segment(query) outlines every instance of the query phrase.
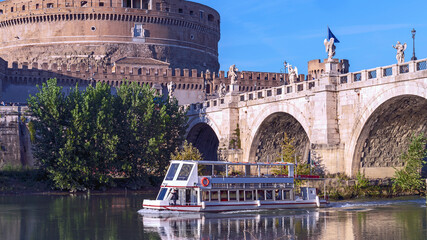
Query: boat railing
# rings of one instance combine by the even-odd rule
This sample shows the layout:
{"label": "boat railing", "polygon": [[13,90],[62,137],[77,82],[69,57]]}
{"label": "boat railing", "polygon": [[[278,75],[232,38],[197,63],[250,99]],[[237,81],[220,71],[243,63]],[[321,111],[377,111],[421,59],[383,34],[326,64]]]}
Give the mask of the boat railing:
{"label": "boat railing", "polygon": [[248,176],[242,175],[227,175],[229,176],[223,175],[206,175],[201,177],[209,177],[207,176],[214,178],[292,178],[291,176],[285,175],[259,175],[261,176],[255,175],[246,175]]}
{"label": "boat railing", "polygon": [[258,189],[277,188],[293,188],[293,184],[291,183],[228,183],[230,184],[224,183],[213,183],[212,185],[212,189]]}

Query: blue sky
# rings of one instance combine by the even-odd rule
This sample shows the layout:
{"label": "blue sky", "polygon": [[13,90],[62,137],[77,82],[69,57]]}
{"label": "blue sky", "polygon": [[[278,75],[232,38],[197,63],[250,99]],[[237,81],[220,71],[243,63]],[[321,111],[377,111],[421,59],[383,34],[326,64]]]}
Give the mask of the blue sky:
{"label": "blue sky", "polygon": [[221,39],[219,45],[219,60],[222,70],[226,71],[231,64],[236,64],[238,70],[272,72],[280,72],[283,67],[284,60],[299,68],[299,73],[307,74],[307,61],[314,59],[323,59],[327,57],[323,43],[327,35],[327,25],[340,41],[337,45],[335,58],[349,59],[351,72],[394,64],[396,51],[392,46],[398,41],[407,43],[408,47],[405,53],[405,62],[412,58],[412,41],[411,32],[412,28],[416,28],[416,55],[418,59],[427,58],[427,0],[406,1],[362,0],[355,1],[345,0],[338,1],[332,0],[263,0],[192,0],[215,8],[221,14]]}

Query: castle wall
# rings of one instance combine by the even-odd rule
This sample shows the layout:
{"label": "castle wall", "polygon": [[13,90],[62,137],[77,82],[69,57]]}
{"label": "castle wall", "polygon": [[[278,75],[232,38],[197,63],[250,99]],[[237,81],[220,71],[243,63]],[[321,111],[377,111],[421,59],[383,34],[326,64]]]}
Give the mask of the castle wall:
{"label": "castle wall", "polygon": [[[34,165],[31,148],[30,138],[26,123],[28,117],[25,112],[26,108],[22,107],[0,106],[0,167],[7,165]],[[23,119],[25,122],[22,122]]]}
{"label": "castle wall", "polygon": [[[310,60],[308,63],[308,75],[310,75],[310,79],[318,79],[322,77],[322,74],[326,73],[325,72],[325,64],[326,64],[328,60],[326,58],[323,62],[319,59],[314,59],[316,60]],[[350,65],[348,60],[346,59],[340,59],[342,60],[336,59],[332,59],[333,64],[334,63],[338,63],[336,64],[337,68],[337,71],[342,74],[350,72],[349,71],[349,67]]]}
{"label": "castle wall", "polygon": [[[56,78],[59,85],[64,86],[65,90],[78,84],[83,89],[90,84],[94,84],[97,82],[105,82],[114,88],[119,86],[126,81],[133,82],[140,84],[148,84],[152,87],[160,86],[163,94],[167,95],[167,84],[171,82],[175,83],[174,97],[176,97],[181,105],[202,101],[207,98],[218,97],[219,87],[221,83],[229,85],[230,81],[224,72],[220,70],[219,74],[213,73],[206,73],[200,72],[196,69],[180,69],[162,68],[158,69],[152,68],[136,68],[122,67],[118,66],[114,67],[110,66],[100,67],[83,64],[61,64],[63,65],[45,63],[41,64],[35,63],[30,64],[13,62],[9,64],[3,61],[4,65],[3,71],[4,75],[2,82],[1,100],[6,102],[25,103],[29,95],[33,95],[38,91],[36,85],[40,85],[50,78]],[[283,84],[283,80],[287,75],[280,73],[252,72],[239,72],[236,80],[239,84],[240,91],[244,92],[278,86]],[[302,74],[301,79],[305,78]],[[207,86],[205,91],[205,82]]]}
{"label": "castle wall", "polygon": [[101,1],[39,1],[10,1],[0,2],[0,32],[0,56],[9,61],[27,62],[70,63],[88,63],[100,65],[109,65],[124,57],[133,57],[152,58],[168,62],[172,68],[184,68],[215,71],[219,71],[218,54],[218,42],[220,38],[219,15],[215,10],[203,5],[180,0],[161,1],[152,0],[146,10],[142,6],[124,7],[121,1],[102,2],[104,6],[100,6]]}

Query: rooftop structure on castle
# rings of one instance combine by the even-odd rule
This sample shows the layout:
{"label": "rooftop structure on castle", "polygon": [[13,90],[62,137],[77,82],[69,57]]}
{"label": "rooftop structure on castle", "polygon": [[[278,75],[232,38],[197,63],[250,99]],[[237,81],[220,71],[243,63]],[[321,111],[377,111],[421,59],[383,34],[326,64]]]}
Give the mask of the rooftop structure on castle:
{"label": "rooftop structure on castle", "polygon": [[[33,63],[65,64],[112,65],[117,61],[124,58],[135,58],[157,60],[163,65],[168,64],[170,68],[195,69],[202,71],[210,70],[217,73],[219,69],[218,56],[218,44],[220,37],[220,17],[217,11],[204,5],[183,0],[103,0],[87,1],[65,0],[7,0],[0,3],[0,57],[10,62]],[[149,61],[150,65],[155,61]]]}

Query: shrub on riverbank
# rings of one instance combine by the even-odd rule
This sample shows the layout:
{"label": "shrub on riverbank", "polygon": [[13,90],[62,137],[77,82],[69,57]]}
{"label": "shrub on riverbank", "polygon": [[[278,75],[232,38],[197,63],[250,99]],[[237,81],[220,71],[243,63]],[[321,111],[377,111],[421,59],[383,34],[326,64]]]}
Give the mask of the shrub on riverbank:
{"label": "shrub on riverbank", "polygon": [[420,134],[416,136],[412,136],[410,145],[408,146],[408,150],[402,154],[402,159],[405,165],[402,169],[396,170],[393,184],[393,188],[395,192],[408,191],[412,192],[419,191],[424,188],[424,182],[421,178],[421,170],[426,161],[423,159],[427,157],[427,136]]}
{"label": "shrub on riverbank", "polygon": [[31,168],[27,167],[8,165],[3,167],[0,171],[0,192],[20,192],[31,191],[29,192],[45,191],[50,189],[50,185],[48,180],[43,173],[43,172],[38,169]]}
{"label": "shrub on riverbank", "polygon": [[320,196],[324,197],[324,191],[329,198],[329,199],[338,200],[350,199],[359,198],[386,198],[409,195],[419,194],[423,195],[424,191],[417,192],[405,191],[394,191],[393,186],[393,179],[390,178],[386,179],[369,179],[365,178],[362,174],[357,174],[356,179],[344,178],[341,176],[336,175],[325,179],[325,183],[318,182],[316,186],[320,191]]}

